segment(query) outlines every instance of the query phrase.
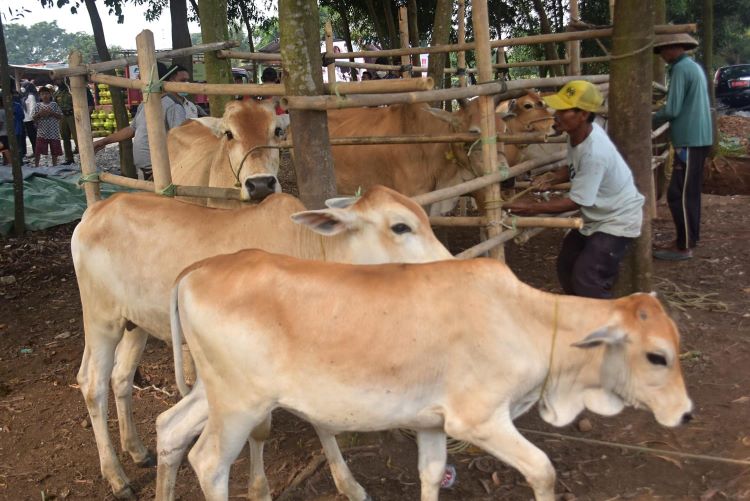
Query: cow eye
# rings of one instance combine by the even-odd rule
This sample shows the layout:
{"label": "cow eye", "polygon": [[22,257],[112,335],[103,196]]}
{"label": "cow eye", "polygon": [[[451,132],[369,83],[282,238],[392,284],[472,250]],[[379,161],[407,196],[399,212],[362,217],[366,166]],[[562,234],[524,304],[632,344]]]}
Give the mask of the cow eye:
{"label": "cow eye", "polygon": [[280,127],[276,127],[275,130],[275,136],[278,137],[282,137],[284,134],[284,130]]}
{"label": "cow eye", "polygon": [[234,139],[233,133],[230,131],[228,130],[224,132],[224,133],[227,139],[230,140]]}
{"label": "cow eye", "polygon": [[533,108],[533,104],[529,103],[525,103],[527,104],[524,104],[524,108],[527,109],[531,109]]}
{"label": "cow eye", "polygon": [[650,363],[654,365],[658,365],[667,366],[667,361],[666,357],[660,354],[654,353],[647,353],[647,358]]}
{"label": "cow eye", "polygon": [[408,233],[412,231],[412,229],[406,224],[402,223],[398,223],[391,226],[391,230],[395,233],[400,235],[401,234]]}

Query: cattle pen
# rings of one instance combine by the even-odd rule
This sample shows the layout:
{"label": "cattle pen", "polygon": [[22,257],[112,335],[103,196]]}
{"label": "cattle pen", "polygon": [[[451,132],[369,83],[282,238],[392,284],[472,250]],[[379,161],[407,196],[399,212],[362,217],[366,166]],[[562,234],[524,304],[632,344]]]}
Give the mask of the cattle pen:
{"label": "cattle pen", "polygon": [[[283,59],[281,54],[251,53],[230,50],[237,42],[205,44],[159,54],[155,52],[152,32],[145,30],[136,37],[137,56],[107,62],[84,65],[78,52],[71,53],[69,68],[53,71],[53,77],[70,76],[74,107],[82,167],[81,179],[89,206],[100,197],[98,183],[102,182],[172,196],[201,197],[242,200],[241,190],[234,187],[173,185],[167,150],[163,112],[158,100],[145,98],[144,103],[153,170],[153,182],[135,179],[97,171],[91,136],[91,126],[87,109],[85,90],[86,81],[139,90],[146,96],[164,91],[185,92],[195,94],[277,96],[286,110],[322,110],[389,105],[401,103],[422,103],[477,98],[482,115],[480,133],[467,132],[438,136],[330,138],[330,145],[412,144],[425,143],[464,143],[470,155],[475,146],[483,167],[476,178],[451,187],[412,197],[421,205],[428,205],[480,190],[484,194],[479,217],[432,217],[432,224],[447,226],[476,226],[483,229],[486,239],[474,248],[466,250],[459,256],[466,258],[486,253],[503,260],[502,244],[514,238],[528,239],[545,227],[579,228],[583,222],[569,213],[551,217],[521,217],[505,215],[502,210],[503,199],[499,183],[533,170],[550,169],[565,165],[565,156],[561,154],[539,160],[525,161],[511,167],[497,155],[505,144],[525,144],[559,142],[557,138],[538,133],[499,134],[495,125],[495,104],[498,100],[518,98],[530,89],[558,87],[571,80],[582,79],[604,86],[608,85],[608,75],[580,75],[581,62],[600,62],[610,60],[613,56],[580,59],[575,43],[585,40],[612,36],[613,28],[583,29],[579,26],[569,32],[490,41],[486,2],[475,2],[472,13],[475,41],[464,41],[465,30],[459,30],[459,43],[424,47],[409,47],[406,23],[400,23],[402,49],[334,53],[330,36],[324,58],[329,74],[337,66],[385,67],[344,61],[356,57],[400,57],[402,65],[384,65],[401,72],[403,79],[329,83],[326,88],[327,95],[309,96],[287,95],[283,84],[216,84],[159,82],[156,73],[156,58],[215,51],[220,57],[254,60]],[[425,69],[409,65],[410,55],[457,52],[460,68],[445,68],[446,73],[459,75],[460,87],[434,90],[432,78],[412,77],[412,72]],[[492,62],[491,50],[514,46],[548,42],[568,44],[569,58],[559,60],[506,63],[501,56],[498,62]],[[518,66],[539,66],[549,64],[566,65],[569,76],[515,80],[494,80],[494,70]],[[136,62],[142,70],[139,81],[101,73]],[[695,32],[696,25],[655,25],[656,34]],[[470,50],[475,51],[477,68],[466,69],[463,55]],[[466,86],[466,71],[476,72],[479,84]],[[654,166],[666,160],[666,153],[659,152],[654,158]],[[280,146],[290,148],[293,144],[287,141]],[[654,138],[665,131],[661,129],[654,132]]]}

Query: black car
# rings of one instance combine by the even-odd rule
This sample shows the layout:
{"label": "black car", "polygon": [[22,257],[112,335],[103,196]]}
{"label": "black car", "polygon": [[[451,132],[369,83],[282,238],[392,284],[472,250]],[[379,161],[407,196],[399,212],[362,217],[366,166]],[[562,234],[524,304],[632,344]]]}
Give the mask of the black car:
{"label": "black car", "polygon": [[741,107],[750,106],[750,64],[741,64],[737,65],[727,66],[718,69],[715,74],[714,81],[716,98],[721,101],[726,105],[732,107]]}

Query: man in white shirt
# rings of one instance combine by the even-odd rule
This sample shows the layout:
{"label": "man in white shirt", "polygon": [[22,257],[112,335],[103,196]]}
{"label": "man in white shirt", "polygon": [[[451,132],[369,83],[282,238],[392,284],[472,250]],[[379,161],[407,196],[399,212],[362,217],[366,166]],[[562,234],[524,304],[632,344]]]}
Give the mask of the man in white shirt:
{"label": "man in white shirt", "polygon": [[584,224],[582,230],[572,230],[565,236],[557,262],[558,277],[565,293],[587,297],[610,298],[612,287],[616,279],[621,261],[633,240],[640,235],[644,198],[636,188],[631,171],[603,129],[593,121],[604,100],[594,84],[583,81],[571,81],[556,94],[542,98],[555,111],[555,129],[568,134],[568,156],[569,168],[563,168],[535,180],[533,185],[542,190],[554,184],[570,180],[571,188],[568,196],[540,203],[516,202],[503,206],[515,214],[526,215],[545,213],[560,213],[580,209]]}

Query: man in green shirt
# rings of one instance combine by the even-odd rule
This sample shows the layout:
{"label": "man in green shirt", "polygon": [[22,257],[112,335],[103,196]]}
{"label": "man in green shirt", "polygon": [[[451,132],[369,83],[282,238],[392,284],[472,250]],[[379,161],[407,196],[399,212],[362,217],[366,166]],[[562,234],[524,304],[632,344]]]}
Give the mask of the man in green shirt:
{"label": "man in green shirt", "polygon": [[697,48],[698,42],[688,34],[672,34],[655,36],[654,50],[669,66],[669,86],[665,106],[653,115],[654,126],[670,121],[670,134],[675,153],[675,159],[672,176],[667,194],[668,204],[675,224],[676,238],[668,247],[653,252],[654,258],[668,260],[684,260],[692,257],[692,250],[700,239],[701,193],[703,178],[703,166],[713,141],[712,124],[706,76],[702,68],[685,52]]}

